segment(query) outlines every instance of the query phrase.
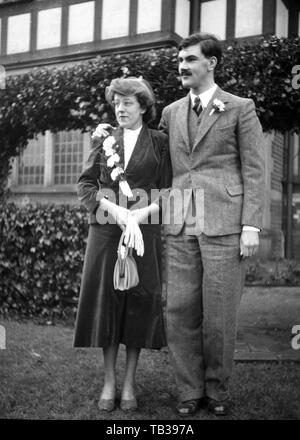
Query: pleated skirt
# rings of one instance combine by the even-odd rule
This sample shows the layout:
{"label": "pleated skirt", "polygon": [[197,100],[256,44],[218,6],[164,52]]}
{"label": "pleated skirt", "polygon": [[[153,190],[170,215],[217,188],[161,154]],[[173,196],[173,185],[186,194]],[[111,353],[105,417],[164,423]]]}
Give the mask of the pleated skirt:
{"label": "pleated skirt", "polygon": [[162,249],[160,229],[160,225],[141,225],[145,247],[144,257],[138,257],[134,251],[133,254],[137,265],[139,277],[139,284],[135,287],[126,291],[115,290],[113,286],[113,274],[115,263],[117,259],[117,249],[122,230],[116,225],[108,224],[104,225],[90,224],[83,269],[73,345],[75,347],[106,347],[122,343],[129,347],[158,349],[166,345],[166,341],[162,303],[161,289],[162,281]]}

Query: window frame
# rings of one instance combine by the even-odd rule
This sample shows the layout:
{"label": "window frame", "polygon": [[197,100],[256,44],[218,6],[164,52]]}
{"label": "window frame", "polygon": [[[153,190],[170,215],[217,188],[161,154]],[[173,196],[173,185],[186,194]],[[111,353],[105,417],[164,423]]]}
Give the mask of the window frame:
{"label": "window frame", "polygon": [[[19,178],[19,174],[18,170],[20,161],[20,157],[14,158],[12,162],[12,171],[8,181],[8,185],[12,193],[34,193],[61,192],[65,193],[68,192],[72,193],[76,192],[76,184],[54,184],[54,135],[51,131],[47,130],[45,134],[45,139],[44,146],[45,150],[44,159],[44,177],[42,185],[20,185],[18,182]],[[90,133],[88,132],[83,133],[83,156],[82,167],[87,160],[90,150]]]}

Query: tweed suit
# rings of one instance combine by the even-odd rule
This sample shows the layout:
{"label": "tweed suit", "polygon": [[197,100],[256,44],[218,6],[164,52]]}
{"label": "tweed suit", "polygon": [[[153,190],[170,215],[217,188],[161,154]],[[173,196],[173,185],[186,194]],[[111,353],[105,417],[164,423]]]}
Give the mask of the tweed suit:
{"label": "tweed suit", "polygon": [[[173,192],[182,194],[182,203],[169,203],[166,212],[165,231],[167,240],[167,308],[166,315],[168,343],[174,362],[175,375],[181,401],[206,396],[221,401],[229,396],[229,380],[232,369],[237,323],[237,315],[244,282],[244,262],[240,256],[240,235],[244,224],[262,229],[264,174],[263,138],[261,126],[257,117],[253,101],[230,94],[218,87],[206,108],[203,112],[193,140],[191,133],[190,94],[163,109],[160,129],[169,135],[170,151],[173,173],[171,197]],[[187,233],[187,220],[192,204],[196,205],[194,233]],[[214,110],[213,102],[216,98],[225,104],[225,111]],[[201,203],[196,203],[200,193]]]}

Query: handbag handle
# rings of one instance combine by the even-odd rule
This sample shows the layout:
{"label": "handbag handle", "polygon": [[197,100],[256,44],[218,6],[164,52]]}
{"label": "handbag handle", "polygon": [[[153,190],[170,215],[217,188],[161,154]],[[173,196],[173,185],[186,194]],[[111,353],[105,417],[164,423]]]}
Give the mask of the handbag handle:
{"label": "handbag handle", "polygon": [[121,249],[122,245],[125,247],[125,252],[124,261],[128,254],[130,255],[128,256],[132,256],[132,248],[130,248],[126,245],[125,244],[123,245],[123,241],[125,236],[125,231],[123,231],[120,238],[117,252],[119,257],[121,257]]}
{"label": "handbag handle", "polygon": [[123,278],[125,273],[125,262],[128,255],[131,256],[132,256],[132,248],[130,248],[126,245],[124,245],[125,249],[125,254],[123,258],[121,255],[121,249],[125,235],[125,231],[123,231],[120,238],[117,252],[120,266],[120,277]]}

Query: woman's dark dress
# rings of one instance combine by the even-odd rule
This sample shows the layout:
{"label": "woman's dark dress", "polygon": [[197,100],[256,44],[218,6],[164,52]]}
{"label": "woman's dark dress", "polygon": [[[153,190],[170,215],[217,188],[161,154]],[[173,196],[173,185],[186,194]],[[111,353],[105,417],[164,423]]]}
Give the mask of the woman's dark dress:
{"label": "woman's dark dress", "polygon": [[[138,257],[135,252],[133,254],[137,264],[140,282],[136,287],[126,291],[113,290],[113,272],[117,256],[117,248],[122,231],[117,224],[98,224],[94,215],[100,203],[95,199],[99,188],[113,190],[118,200],[118,183],[111,181],[110,171],[105,164],[107,159],[101,145],[93,149],[86,166],[78,181],[78,191],[80,199],[90,212],[90,224],[83,270],[74,341],[74,347],[105,347],[122,343],[131,347],[156,349],[166,345],[161,297],[162,269],[161,257],[162,253],[160,228],[160,224],[150,224],[140,225],[146,250],[143,257]],[[151,189],[169,188],[171,181],[171,169],[167,136],[155,130],[150,130],[144,124],[126,169],[127,180],[134,194],[138,193],[138,188],[144,190],[149,194]],[[118,129],[114,134],[120,146],[123,141],[122,130]],[[132,208],[138,200],[129,201],[127,206]],[[162,191],[163,197],[167,198],[167,191]],[[147,204],[151,203],[149,196]]]}

